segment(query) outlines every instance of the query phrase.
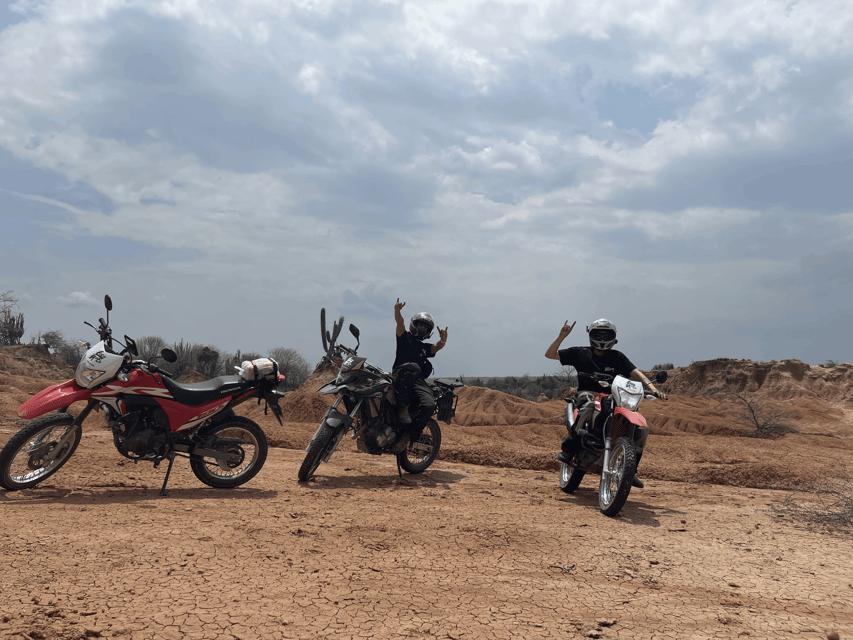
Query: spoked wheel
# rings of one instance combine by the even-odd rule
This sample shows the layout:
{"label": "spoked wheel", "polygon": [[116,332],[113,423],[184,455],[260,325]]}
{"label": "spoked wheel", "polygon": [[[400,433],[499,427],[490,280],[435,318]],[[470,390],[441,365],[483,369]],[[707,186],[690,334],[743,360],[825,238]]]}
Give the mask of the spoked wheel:
{"label": "spoked wheel", "polygon": [[600,511],[608,516],[615,516],[624,505],[631,490],[632,482],[636,469],[636,454],[633,442],[629,437],[622,437],[616,440],[610,453],[609,464],[609,474],[603,473],[600,481],[599,494]]}
{"label": "spoked wheel", "polygon": [[336,435],[336,429],[328,425],[324,417],[324,420],[316,435],[309,444],[306,450],[307,454],[298,471],[298,479],[301,481],[306,481],[311,478],[324,458],[329,447],[332,443]]}
{"label": "spoked wheel", "polygon": [[[48,478],[67,462],[76,449],[81,439],[82,431],[80,426],[73,426],[74,416],[64,413],[47,415],[35,420],[12,437],[0,453],[0,485],[9,490],[18,490],[31,487]],[[56,449],[63,438],[71,429],[75,431],[63,445],[57,454]],[[55,456],[50,460],[44,460],[49,454]]]}
{"label": "spoked wheel", "polygon": [[438,424],[434,419],[430,419],[426,425],[418,441],[410,443],[405,451],[396,455],[401,468],[407,472],[414,474],[423,472],[434,462],[439,452],[441,441],[441,432]]}
{"label": "spoked wheel", "polygon": [[561,463],[560,476],[560,487],[563,492],[571,494],[578,488],[585,474],[585,470],[573,466],[565,463]]}
{"label": "spoked wheel", "polygon": [[239,416],[233,416],[223,421],[202,429],[198,435],[204,448],[237,455],[236,459],[229,461],[195,455],[191,455],[190,464],[193,472],[200,481],[215,488],[233,488],[248,482],[260,471],[267,457],[268,445],[264,432],[253,420]]}

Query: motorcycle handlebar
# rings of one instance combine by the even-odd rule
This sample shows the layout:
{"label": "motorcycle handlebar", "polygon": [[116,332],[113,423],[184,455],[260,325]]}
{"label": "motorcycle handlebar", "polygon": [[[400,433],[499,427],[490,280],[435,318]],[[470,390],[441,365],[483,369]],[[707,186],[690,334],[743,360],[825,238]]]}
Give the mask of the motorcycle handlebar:
{"label": "motorcycle handlebar", "polygon": [[166,371],[159,368],[156,364],[152,363],[148,363],[148,369],[153,373],[159,374],[169,378],[173,378],[173,375]]}

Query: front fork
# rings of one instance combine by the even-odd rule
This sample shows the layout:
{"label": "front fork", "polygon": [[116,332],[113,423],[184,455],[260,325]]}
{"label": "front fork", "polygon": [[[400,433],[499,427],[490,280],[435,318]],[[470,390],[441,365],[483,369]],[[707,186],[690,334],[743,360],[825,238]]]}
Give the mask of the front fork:
{"label": "front fork", "polygon": [[352,424],[354,419],[363,403],[363,398],[359,399],[354,407],[347,415],[336,410],[343,399],[343,395],[339,395],[329,410],[306,448],[306,452],[311,444],[317,437],[322,429],[324,424],[328,424],[333,427],[339,427],[342,423],[346,422],[346,428],[340,430],[332,444],[323,458],[323,462],[327,462],[338,446],[343,436]]}
{"label": "front fork", "polygon": [[611,396],[602,400],[602,411],[606,413],[606,419],[603,428],[605,449],[604,447],[602,466],[602,478],[608,481],[611,474],[609,464],[612,445],[612,424],[614,404]]}
{"label": "front fork", "polygon": [[[91,399],[82,412],[78,415],[62,437],[52,449],[47,454],[43,456],[43,462],[45,466],[50,465],[55,459],[73,439],[77,429],[82,429],[82,424],[92,410],[99,402]],[[69,407],[65,407],[58,410],[58,413],[65,413]]]}

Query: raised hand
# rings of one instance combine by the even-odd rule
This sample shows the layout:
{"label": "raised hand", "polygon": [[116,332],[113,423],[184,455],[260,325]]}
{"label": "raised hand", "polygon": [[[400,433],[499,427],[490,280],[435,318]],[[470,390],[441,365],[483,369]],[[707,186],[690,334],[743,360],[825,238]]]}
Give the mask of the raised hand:
{"label": "raised hand", "polygon": [[405,305],[407,303],[403,302],[401,303],[399,298],[397,298],[397,300],[394,306],[394,308],[395,312],[399,312]]}
{"label": "raised hand", "polygon": [[439,327],[438,329],[440,337],[440,342],[445,343],[447,339],[448,330],[448,326],[443,330]]}
{"label": "raised hand", "polygon": [[560,328],[559,337],[561,340],[566,338],[570,334],[576,324],[575,320],[570,327],[567,320],[561,329]]}

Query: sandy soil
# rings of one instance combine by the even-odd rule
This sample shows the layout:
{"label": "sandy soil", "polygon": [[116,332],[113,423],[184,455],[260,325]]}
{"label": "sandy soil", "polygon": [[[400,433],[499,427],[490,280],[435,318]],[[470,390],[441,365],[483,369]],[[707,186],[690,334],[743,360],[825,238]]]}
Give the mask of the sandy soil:
{"label": "sandy soil", "polygon": [[[209,490],[193,476],[185,459],[176,461],[167,498],[157,495],[165,471],[122,459],[99,418],[87,419],[78,453],[56,475],[32,490],[0,493],[1,638],[27,639],[128,638],[609,638],[614,639],[853,638],[853,539],[832,528],[809,530],[774,509],[798,486],[819,476],[853,477],[849,382],[805,371],[801,381],[783,370],[775,395],[759,387],[746,391],[782,404],[800,387],[799,432],[771,442],[736,436],[729,409],[715,396],[683,388],[669,403],[644,403],[653,433],[641,470],[647,488],[633,491],[619,517],[607,518],[598,511],[596,481],[589,477],[571,497],[559,491],[553,454],[562,433],[560,400],[534,404],[480,389],[463,390],[457,425],[444,426],[443,458],[423,475],[398,477],[393,458],[359,454],[348,440],[310,483],[297,483],[295,474],[324,403],[308,386],[290,395],[287,415],[301,418],[282,427],[251,405],[240,411],[258,421],[276,444],[259,476],[238,490]],[[0,445],[23,425],[10,409],[51,381],[30,379],[13,370],[0,366]],[[763,384],[774,384],[774,367],[768,367]],[[816,413],[816,402],[826,402],[832,413]]]}

